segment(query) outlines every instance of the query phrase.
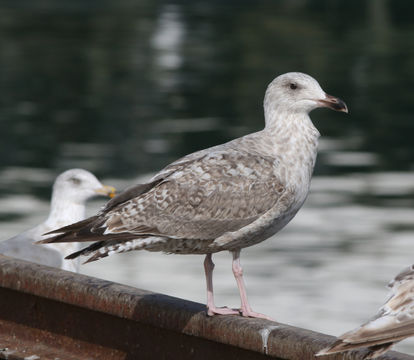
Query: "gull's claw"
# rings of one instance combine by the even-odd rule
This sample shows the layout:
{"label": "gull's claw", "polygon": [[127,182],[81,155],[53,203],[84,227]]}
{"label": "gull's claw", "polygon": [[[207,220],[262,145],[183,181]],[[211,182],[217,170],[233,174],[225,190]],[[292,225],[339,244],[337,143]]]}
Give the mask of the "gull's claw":
{"label": "gull's claw", "polygon": [[240,308],[242,309],[239,309],[241,315],[244,317],[259,318],[268,320],[273,321],[275,321],[276,320],[264,314],[258,313],[251,310],[244,309]]}
{"label": "gull's claw", "polygon": [[240,314],[239,310],[226,307],[209,307],[207,310],[207,314],[208,316],[221,315],[238,315]]}

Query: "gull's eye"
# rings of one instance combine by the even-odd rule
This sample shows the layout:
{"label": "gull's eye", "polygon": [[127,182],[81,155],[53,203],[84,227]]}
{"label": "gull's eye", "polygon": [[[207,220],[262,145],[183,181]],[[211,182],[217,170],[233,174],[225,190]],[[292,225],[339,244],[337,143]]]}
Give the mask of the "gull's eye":
{"label": "gull's eye", "polygon": [[69,179],[72,183],[76,185],[80,185],[81,184],[81,180],[79,178],[73,177]]}
{"label": "gull's eye", "polygon": [[294,90],[297,89],[297,84],[293,83],[290,83],[290,89]]}

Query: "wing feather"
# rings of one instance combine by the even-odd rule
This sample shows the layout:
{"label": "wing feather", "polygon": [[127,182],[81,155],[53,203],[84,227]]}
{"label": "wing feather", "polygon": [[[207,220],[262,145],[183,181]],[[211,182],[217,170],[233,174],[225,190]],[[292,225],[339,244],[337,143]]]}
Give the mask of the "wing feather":
{"label": "wing feather", "polygon": [[[265,213],[276,206],[279,200],[282,201],[287,189],[277,176],[275,159],[250,153],[233,148],[219,148],[215,151],[202,151],[183,158],[171,164],[159,173],[147,184],[141,184],[128,189],[110,201],[98,215],[55,231],[58,235],[43,242],[97,241],[97,245],[88,248],[84,253],[80,252],[76,255],[89,253],[114,241],[117,244],[135,239],[143,239],[152,237],[171,241],[170,245],[185,246],[182,241],[186,241],[197,247],[193,241],[212,241],[227,232],[233,232],[253,223]],[[173,251],[170,246],[166,251]]]}
{"label": "wing feather", "polygon": [[116,206],[105,214],[105,234],[129,232],[136,234],[149,233],[166,236],[190,239],[214,239],[228,231],[235,231],[252,222],[275,205],[285,189],[275,175],[273,161],[243,153],[227,151],[208,155],[186,163],[179,163],[176,169],[169,167],[170,173],[168,177],[154,186],[144,193]]}

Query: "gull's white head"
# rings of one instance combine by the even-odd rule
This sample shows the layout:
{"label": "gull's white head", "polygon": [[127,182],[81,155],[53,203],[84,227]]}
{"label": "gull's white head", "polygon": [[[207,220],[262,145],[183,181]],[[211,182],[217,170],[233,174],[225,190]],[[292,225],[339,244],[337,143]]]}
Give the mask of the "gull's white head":
{"label": "gull's white head", "polygon": [[53,186],[53,193],[52,198],[59,198],[59,202],[67,202],[83,204],[91,197],[99,195],[105,195],[111,197],[113,197],[115,193],[115,189],[110,186],[104,186],[91,172],[81,169],[72,169],[64,172],[57,177]]}
{"label": "gull's white head", "polygon": [[320,107],[327,107],[337,111],[348,112],[346,104],[341,100],[324,92],[317,81],[307,74],[296,72],[290,72],[276,77],[269,85],[265,94],[264,105],[266,117],[268,117],[275,113],[302,113],[307,114],[314,109]]}

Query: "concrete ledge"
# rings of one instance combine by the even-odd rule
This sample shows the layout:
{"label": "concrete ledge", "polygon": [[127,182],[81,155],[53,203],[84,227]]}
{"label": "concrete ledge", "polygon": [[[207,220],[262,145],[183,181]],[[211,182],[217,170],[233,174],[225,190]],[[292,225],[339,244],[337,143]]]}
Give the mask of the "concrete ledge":
{"label": "concrete ledge", "polygon": [[[89,359],[211,359],[215,356],[221,359],[259,359],[272,358],[301,360],[314,359],[313,354],[333,341],[333,337],[307,330],[271,321],[230,316],[207,317],[204,305],[139,289],[6,257],[0,255],[0,359]],[[325,360],[340,359],[363,359],[366,350],[344,354],[321,358]],[[378,359],[387,360],[413,360],[414,357],[396,352],[390,352]]]}

